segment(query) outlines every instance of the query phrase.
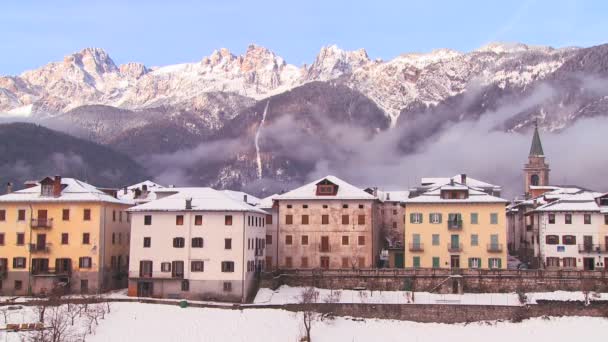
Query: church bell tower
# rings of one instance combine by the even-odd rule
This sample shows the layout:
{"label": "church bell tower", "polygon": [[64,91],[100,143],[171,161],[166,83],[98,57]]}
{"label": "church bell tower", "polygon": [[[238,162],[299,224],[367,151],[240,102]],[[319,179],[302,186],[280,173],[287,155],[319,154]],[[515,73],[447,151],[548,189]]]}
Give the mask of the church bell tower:
{"label": "church bell tower", "polygon": [[524,182],[526,198],[535,196],[535,192],[531,190],[531,186],[545,186],[549,185],[549,173],[550,171],[549,166],[545,161],[545,157],[538,129],[538,122],[535,122],[534,132],[531,146],[528,158],[528,162],[524,167]]}

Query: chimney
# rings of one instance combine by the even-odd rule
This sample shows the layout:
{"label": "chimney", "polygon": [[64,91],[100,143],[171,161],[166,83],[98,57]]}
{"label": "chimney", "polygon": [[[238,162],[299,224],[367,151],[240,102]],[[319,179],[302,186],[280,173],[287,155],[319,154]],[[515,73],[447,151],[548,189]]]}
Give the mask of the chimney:
{"label": "chimney", "polygon": [[61,176],[57,175],[54,177],[53,188],[53,196],[55,197],[59,197],[61,193]]}
{"label": "chimney", "polygon": [[146,184],[145,184],[143,185],[142,186],[142,190],[143,192],[147,192],[148,188]]}
{"label": "chimney", "polygon": [[247,194],[244,194],[243,197],[243,201],[246,203],[248,203],[248,198]]}
{"label": "chimney", "polygon": [[461,183],[466,185],[466,181],[467,179],[466,173],[465,175],[464,173],[460,175],[461,181]]}
{"label": "chimney", "polygon": [[123,189],[123,193],[125,196],[128,192],[128,190],[127,186],[124,186]]}
{"label": "chimney", "polygon": [[187,198],[185,201],[185,209],[190,210],[192,209],[192,198]]}
{"label": "chimney", "polygon": [[450,185],[454,185],[454,180],[452,179],[454,178],[450,179]]}
{"label": "chimney", "polygon": [[386,200],[389,201],[390,201],[390,193],[386,193]]}
{"label": "chimney", "polygon": [[6,189],[6,193],[8,194],[12,193],[12,184],[13,183],[9,182],[8,181]]}

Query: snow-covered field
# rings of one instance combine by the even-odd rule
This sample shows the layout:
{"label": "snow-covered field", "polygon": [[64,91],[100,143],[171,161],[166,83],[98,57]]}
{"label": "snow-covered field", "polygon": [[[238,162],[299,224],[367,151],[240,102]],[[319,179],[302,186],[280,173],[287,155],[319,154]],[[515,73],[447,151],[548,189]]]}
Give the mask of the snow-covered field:
{"label": "snow-covered field", "polygon": [[[235,310],[191,308],[184,309],[174,306],[154,304],[128,303],[114,303],[110,313],[101,321],[94,334],[86,337],[86,341],[97,342],[141,341],[154,342],[177,341],[181,342],[210,341],[245,341],[249,342],[262,341],[297,341],[302,332],[300,315],[280,309],[253,309]],[[333,341],[384,341],[434,341],[451,340],[472,342],[479,341],[507,342],[532,340],[557,341],[596,339],[608,329],[608,320],[602,318],[568,317],[545,319],[541,318],[528,320],[521,323],[499,322],[487,322],[455,325],[428,323],[420,323],[386,320],[357,320],[346,318],[337,318],[331,321],[319,322],[313,325],[312,336],[314,342]],[[26,308],[11,314],[11,320],[17,321],[26,317],[36,316]],[[0,341],[21,341],[19,334],[0,332]]]}
{"label": "snow-covered field", "polygon": [[[319,302],[323,302],[334,293],[339,292],[339,303],[397,304],[449,304],[472,305],[500,305],[517,306],[521,305],[517,293],[466,293],[461,295],[455,294],[439,294],[424,292],[388,291],[374,291],[364,290],[360,291],[350,290],[339,290],[317,289],[319,293]],[[304,288],[298,287],[281,286],[276,291],[266,288],[261,288],[254,299],[254,303],[275,305],[288,304],[294,304],[300,302],[300,295]],[[582,292],[554,291],[556,292],[530,293],[526,294],[528,298],[527,304],[535,304],[537,300],[546,299],[568,301],[575,300],[582,301],[586,298]],[[608,300],[608,293],[595,293],[590,297],[594,300]]]}

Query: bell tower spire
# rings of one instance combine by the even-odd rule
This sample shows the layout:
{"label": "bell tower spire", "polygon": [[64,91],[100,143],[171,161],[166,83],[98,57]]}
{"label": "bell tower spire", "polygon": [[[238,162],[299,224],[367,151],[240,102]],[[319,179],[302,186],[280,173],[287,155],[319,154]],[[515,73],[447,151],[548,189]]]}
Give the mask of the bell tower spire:
{"label": "bell tower spire", "polygon": [[538,120],[535,120],[535,124],[532,141],[528,158],[528,162],[524,167],[524,179],[525,193],[526,197],[535,196],[537,192],[539,195],[543,191],[534,191],[534,186],[545,186],[549,184],[549,173],[550,171],[549,166],[545,161],[545,157],[538,129]]}

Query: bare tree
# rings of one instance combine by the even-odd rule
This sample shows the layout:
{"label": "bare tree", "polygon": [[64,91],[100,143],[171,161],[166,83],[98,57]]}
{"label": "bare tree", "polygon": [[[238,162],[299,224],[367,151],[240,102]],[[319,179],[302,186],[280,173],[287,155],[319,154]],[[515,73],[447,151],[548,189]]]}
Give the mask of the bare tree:
{"label": "bare tree", "polygon": [[306,336],[301,339],[301,341],[311,342],[311,332],[313,323],[319,318],[319,314],[315,310],[315,306],[318,301],[319,297],[319,291],[313,287],[308,287],[303,290],[300,295],[299,301],[302,311],[302,318]]}
{"label": "bare tree", "polygon": [[595,289],[596,285],[594,280],[592,279],[583,279],[581,285],[584,296],[585,305],[589,305],[590,303],[591,298],[594,294]]}

